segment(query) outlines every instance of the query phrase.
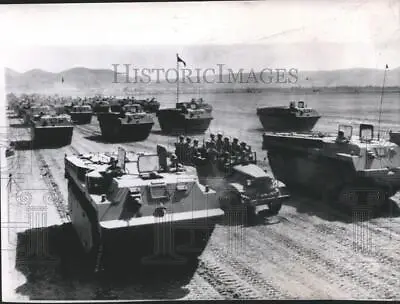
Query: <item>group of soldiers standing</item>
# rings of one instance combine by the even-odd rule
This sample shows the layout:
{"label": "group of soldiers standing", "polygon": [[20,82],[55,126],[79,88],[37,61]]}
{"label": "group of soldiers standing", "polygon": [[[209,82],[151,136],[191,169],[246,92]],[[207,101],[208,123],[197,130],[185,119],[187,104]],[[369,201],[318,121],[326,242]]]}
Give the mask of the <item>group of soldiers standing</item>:
{"label": "group of soldiers standing", "polygon": [[210,134],[210,138],[201,145],[199,143],[198,139],[194,139],[193,143],[190,137],[186,137],[186,143],[183,134],[179,138],[179,142],[175,144],[176,148],[175,153],[179,161],[184,164],[194,164],[199,161],[206,160],[213,162],[218,162],[222,164],[229,164],[229,165],[255,161],[254,160],[254,155],[251,149],[251,147],[244,142],[239,142],[238,138],[234,137],[232,141],[227,137],[223,137],[223,133],[218,133],[216,137],[215,134]]}

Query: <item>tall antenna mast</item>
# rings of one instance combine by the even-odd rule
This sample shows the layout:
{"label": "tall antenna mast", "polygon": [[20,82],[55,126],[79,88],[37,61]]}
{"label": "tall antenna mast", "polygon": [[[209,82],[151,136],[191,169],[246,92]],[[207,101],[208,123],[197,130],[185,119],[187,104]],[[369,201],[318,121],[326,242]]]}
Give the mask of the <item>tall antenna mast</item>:
{"label": "tall antenna mast", "polygon": [[383,100],[384,88],[386,78],[386,74],[388,67],[388,65],[386,64],[384,72],[384,75],[382,88],[380,102],[379,116],[378,125],[378,140],[380,140],[380,125],[381,121],[382,107]]}
{"label": "tall antenna mast", "polygon": [[179,103],[179,65],[178,54],[176,54],[177,58],[177,64],[176,62],[177,66],[177,92],[176,103]]}

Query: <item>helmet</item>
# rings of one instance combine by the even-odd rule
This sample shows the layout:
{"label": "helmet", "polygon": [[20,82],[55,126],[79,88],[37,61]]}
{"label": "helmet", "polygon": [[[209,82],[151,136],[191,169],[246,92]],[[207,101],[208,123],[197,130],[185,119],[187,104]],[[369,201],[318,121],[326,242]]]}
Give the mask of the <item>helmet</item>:
{"label": "helmet", "polygon": [[189,137],[187,137],[186,140],[187,142],[191,142],[191,138]]}
{"label": "helmet", "polygon": [[176,154],[172,154],[171,157],[172,160],[176,160],[177,158]]}
{"label": "helmet", "polygon": [[215,134],[211,133],[210,136],[212,138],[216,137],[215,136]]}
{"label": "helmet", "polygon": [[220,132],[218,132],[217,136],[220,138],[224,135]]}
{"label": "helmet", "polygon": [[199,143],[198,139],[194,139],[193,142],[194,143]]}
{"label": "helmet", "polygon": [[238,142],[238,138],[236,137],[232,140],[237,143]]}
{"label": "helmet", "polygon": [[228,137],[224,137],[224,141],[229,141],[229,138]]}
{"label": "helmet", "polygon": [[245,142],[241,142],[240,145],[244,147],[246,146],[246,143]]}
{"label": "helmet", "polygon": [[183,140],[184,138],[183,134],[182,136],[181,134],[179,137],[180,140]]}

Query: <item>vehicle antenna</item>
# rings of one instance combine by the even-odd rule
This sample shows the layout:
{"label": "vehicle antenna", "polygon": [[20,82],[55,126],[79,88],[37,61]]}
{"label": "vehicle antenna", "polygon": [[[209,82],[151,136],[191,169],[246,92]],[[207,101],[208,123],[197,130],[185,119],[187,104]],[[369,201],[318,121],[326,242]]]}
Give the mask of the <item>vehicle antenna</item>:
{"label": "vehicle antenna", "polygon": [[378,124],[378,142],[380,139],[380,125],[381,121],[382,107],[383,100],[384,88],[386,78],[386,74],[388,67],[388,65],[386,64],[384,72],[384,76],[383,81],[381,94],[380,101],[379,117]]}

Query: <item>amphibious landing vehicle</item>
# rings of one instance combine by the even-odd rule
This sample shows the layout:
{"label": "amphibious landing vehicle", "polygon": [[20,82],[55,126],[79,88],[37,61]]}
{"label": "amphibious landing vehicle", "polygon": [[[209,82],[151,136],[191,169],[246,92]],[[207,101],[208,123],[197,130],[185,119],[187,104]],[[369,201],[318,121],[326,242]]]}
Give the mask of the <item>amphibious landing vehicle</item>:
{"label": "amphibious landing vehicle", "polygon": [[160,103],[153,97],[152,99],[146,98],[148,99],[138,99],[130,97],[126,97],[124,98],[114,99],[111,103],[110,108],[111,106],[111,111],[116,112],[120,111],[123,106],[129,104],[137,104],[141,106],[145,112],[150,113],[155,113],[159,110],[160,106]]}
{"label": "amphibious landing vehicle", "polygon": [[92,107],[94,114],[101,113],[106,113],[110,111],[110,104],[107,100],[103,99],[104,100],[97,100],[92,103]]}
{"label": "amphibious landing vehicle", "polygon": [[40,117],[44,115],[48,115],[50,112],[50,107],[45,105],[31,105],[27,107],[26,108],[26,109],[23,116],[25,124],[30,125],[35,121],[39,119]]}
{"label": "amphibious landing vehicle", "polygon": [[107,141],[129,140],[136,141],[145,140],[149,135],[154,123],[153,116],[149,113],[144,112],[140,105],[136,104],[126,104],[119,112],[97,113],[97,119],[98,119],[102,135]]}
{"label": "amphibious landing vehicle", "polygon": [[77,124],[89,124],[91,121],[93,113],[92,108],[88,105],[76,105],[74,106],[73,106],[69,113],[70,116],[72,121]]}
{"label": "amphibious landing vehicle", "polygon": [[390,141],[400,146],[400,131],[391,131],[389,132],[390,140]]}
{"label": "amphibious landing vehicle", "polygon": [[64,114],[59,115],[55,115],[45,114],[46,115],[36,116],[31,120],[31,140],[34,147],[55,146],[61,146],[68,145],[71,143],[73,132],[73,125],[71,121],[69,116]]}
{"label": "amphibious landing vehicle", "polygon": [[292,131],[299,132],[310,131],[315,125],[321,117],[315,109],[305,106],[304,101],[298,101],[297,105],[293,100],[289,106],[271,107],[261,107],[257,108],[257,114],[263,127],[265,131],[276,131],[285,132]]}
{"label": "amphibious landing vehicle", "polygon": [[75,229],[85,251],[98,266],[106,267],[110,256],[115,257],[115,262],[124,256],[131,262],[138,262],[144,264],[158,264],[165,260],[169,263],[182,263],[188,258],[196,257],[202,252],[217,221],[224,213],[220,208],[215,191],[200,184],[194,168],[178,164],[175,158],[170,157],[164,147],[159,145],[155,154],[128,152],[119,147],[118,153],[93,153],[65,156],[65,175],[68,179],[69,207],[72,224]]}
{"label": "amphibious landing vehicle", "polygon": [[158,110],[157,115],[160,125],[161,130],[165,133],[182,133],[186,134],[195,133],[204,133],[208,128],[213,118],[212,113],[212,106],[206,103],[201,99],[198,100],[192,99],[191,102],[177,102],[175,108],[167,108]]}
{"label": "amphibious landing vehicle", "polygon": [[240,142],[236,137],[231,144],[228,137],[223,138],[219,132],[217,140],[211,133],[211,139],[202,145],[198,145],[198,140],[194,138],[192,146],[192,138],[187,138],[186,144],[182,135],[180,141],[176,145],[175,153],[179,161],[185,164],[196,166],[200,182],[208,185],[217,191],[220,203],[223,210],[228,212],[232,210],[239,211],[240,209],[244,212],[249,223],[262,211],[267,211],[272,215],[276,214],[280,211],[283,200],[290,196],[281,193],[277,180],[266,170],[257,165],[257,159],[256,155],[246,143]]}
{"label": "amphibious landing vehicle", "polygon": [[374,126],[367,124],[359,124],[359,136],[353,136],[353,127],[348,125],[339,125],[337,137],[318,133],[264,133],[263,138],[263,149],[268,151],[268,157],[270,165],[276,178],[286,184],[288,189],[299,190],[306,190],[310,194],[317,194],[327,199],[331,202],[336,202],[349,207],[367,206],[373,210],[377,210],[393,195],[400,189],[400,147],[386,140],[379,140],[374,137]]}

